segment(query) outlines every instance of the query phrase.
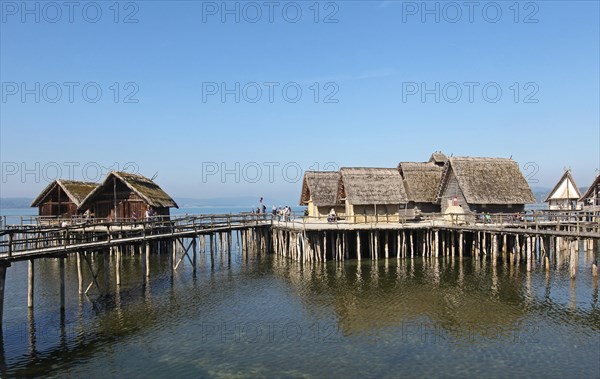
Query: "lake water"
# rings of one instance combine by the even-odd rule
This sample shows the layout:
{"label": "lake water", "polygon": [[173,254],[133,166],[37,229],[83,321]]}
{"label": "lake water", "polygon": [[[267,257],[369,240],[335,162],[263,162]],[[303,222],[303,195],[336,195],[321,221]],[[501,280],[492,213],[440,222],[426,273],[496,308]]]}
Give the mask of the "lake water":
{"label": "lake water", "polygon": [[[122,263],[122,284],[118,292],[114,284],[114,257],[111,257],[110,294],[102,297],[94,287],[88,296],[78,296],[76,257],[66,258],[66,309],[62,315],[59,309],[59,265],[56,259],[36,260],[35,308],[32,314],[27,311],[27,262],[17,262],[7,270],[3,329],[2,377],[174,377],[353,377],[542,377],[547,378],[600,377],[600,310],[598,306],[598,280],[590,275],[590,252],[580,252],[577,280],[570,280],[567,267],[547,273],[539,268],[529,274],[523,266],[492,266],[487,262],[443,258],[369,261],[306,265],[272,256],[243,255],[234,250],[229,261],[226,254],[218,254],[212,266],[209,254],[200,254],[196,274],[186,260],[171,277],[166,254],[151,255],[151,276],[146,284],[140,255],[125,254]],[[93,264],[101,268],[103,259],[95,257]]]}

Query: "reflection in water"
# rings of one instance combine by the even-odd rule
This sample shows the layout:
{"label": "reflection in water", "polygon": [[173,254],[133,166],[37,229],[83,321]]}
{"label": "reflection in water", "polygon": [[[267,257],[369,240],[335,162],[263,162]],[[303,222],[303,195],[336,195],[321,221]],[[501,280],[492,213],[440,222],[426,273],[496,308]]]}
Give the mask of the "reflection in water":
{"label": "reflection in water", "polygon": [[29,353],[32,357],[36,355],[36,333],[34,316],[32,308],[28,308],[28,314],[29,346]]}
{"label": "reflection in water", "polygon": [[[27,284],[13,279],[5,314],[4,347],[7,376],[106,376],[107,371],[119,376],[147,377],[174,374],[179,376],[302,377],[425,376],[522,376],[534,373],[541,376],[599,376],[600,312],[598,308],[598,281],[585,269],[572,281],[567,270],[547,272],[543,267],[528,273],[524,265],[492,265],[480,260],[452,258],[448,256],[335,262],[295,262],[279,257],[231,255],[231,262],[220,252],[211,266],[210,252],[200,252],[195,275],[186,258],[172,277],[168,254],[151,255],[152,275],[147,279],[140,254],[122,256],[122,283],[117,291],[112,270],[110,279],[112,293],[104,297],[95,292],[88,297],[78,296],[76,261],[66,261],[67,291],[67,310],[57,315],[56,263],[40,261],[36,316],[19,313]],[[20,338],[21,325],[26,326],[27,338]],[[102,264],[102,257],[95,257],[95,264]],[[15,264],[15,274],[24,269]]]}

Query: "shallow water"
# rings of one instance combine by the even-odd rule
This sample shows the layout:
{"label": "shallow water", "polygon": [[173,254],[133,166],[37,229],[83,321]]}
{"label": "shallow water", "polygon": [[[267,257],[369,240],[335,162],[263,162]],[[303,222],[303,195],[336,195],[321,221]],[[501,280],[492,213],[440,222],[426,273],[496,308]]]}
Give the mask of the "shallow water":
{"label": "shallow water", "polygon": [[[600,377],[600,312],[598,308],[598,282],[590,275],[588,252],[582,252],[577,280],[571,281],[567,269],[526,273],[525,266],[491,266],[489,262],[445,258],[367,261],[306,265],[271,256],[243,256],[233,251],[230,262],[225,255],[218,255],[212,268],[209,254],[200,254],[196,275],[186,260],[171,279],[166,255],[152,255],[150,280],[145,284],[141,256],[126,254],[122,261],[122,286],[117,293],[114,284],[114,256],[111,260],[110,295],[103,296],[93,287],[89,297],[77,295],[76,257],[66,260],[67,304],[64,314],[59,311],[58,259],[36,260],[35,310],[31,315],[27,310],[27,262],[16,263],[8,269],[3,330],[4,354],[3,376],[96,377],[153,377],[170,375],[188,377],[391,377],[407,376],[448,377]],[[102,258],[96,255],[93,266],[102,267]]]}

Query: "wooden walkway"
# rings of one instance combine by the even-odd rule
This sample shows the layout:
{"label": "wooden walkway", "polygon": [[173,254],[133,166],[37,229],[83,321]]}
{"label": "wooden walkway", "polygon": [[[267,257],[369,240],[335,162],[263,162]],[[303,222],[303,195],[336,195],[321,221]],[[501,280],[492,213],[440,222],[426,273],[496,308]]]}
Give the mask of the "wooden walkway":
{"label": "wooden walkway", "polygon": [[40,258],[88,250],[94,250],[116,246],[177,238],[192,238],[203,235],[262,227],[292,232],[376,231],[405,230],[448,230],[534,236],[554,236],[581,239],[600,239],[600,217],[596,215],[575,216],[571,214],[562,216],[540,213],[538,218],[522,221],[495,216],[488,224],[473,218],[469,221],[462,215],[447,216],[437,215],[425,215],[423,220],[419,221],[401,219],[395,222],[387,222],[387,216],[382,216],[379,222],[361,222],[359,217],[356,222],[342,221],[331,223],[325,220],[303,217],[288,221],[281,221],[278,217],[268,214],[264,215],[242,214],[181,216],[163,220],[136,222],[83,222],[65,227],[48,224],[6,226],[0,230],[0,263]]}
{"label": "wooden walkway", "polygon": [[0,261],[11,262],[47,257],[82,251],[95,250],[117,246],[169,239],[187,238],[259,227],[271,227],[271,219],[264,216],[241,215],[210,215],[188,216],[156,221],[111,223],[106,222],[86,223],[64,227],[59,227],[51,225],[22,225],[5,228],[0,231]]}
{"label": "wooden walkway", "polygon": [[591,239],[600,238],[600,226],[594,222],[556,222],[548,221],[536,223],[521,222],[507,223],[467,223],[438,220],[387,223],[385,222],[359,223],[316,221],[295,220],[290,222],[274,221],[273,228],[299,232],[304,231],[337,231],[382,230],[406,230],[421,229],[444,230],[460,230],[465,231],[516,234],[521,235],[554,236]]}

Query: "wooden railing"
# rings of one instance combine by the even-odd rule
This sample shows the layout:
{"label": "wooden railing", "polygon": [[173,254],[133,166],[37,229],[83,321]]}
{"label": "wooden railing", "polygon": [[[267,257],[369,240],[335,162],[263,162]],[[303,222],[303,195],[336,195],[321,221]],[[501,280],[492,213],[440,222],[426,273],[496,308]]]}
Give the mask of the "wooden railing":
{"label": "wooden railing", "polygon": [[65,219],[37,217],[28,216],[35,222],[15,225],[6,225],[0,229],[0,258],[6,258],[24,252],[50,250],[55,251],[60,247],[66,249],[86,245],[93,247],[111,243],[128,243],[170,236],[189,236],[223,230],[229,230],[261,225],[317,227],[324,225],[361,224],[375,227],[379,224],[400,224],[404,226],[421,222],[424,226],[466,226],[498,228],[515,228],[531,230],[550,229],[559,230],[563,228],[574,232],[597,233],[600,238],[600,218],[598,212],[552,211],[536,211],[526,213],[496,214],[478,213],[457,214],[423,213],[409,217],[401,214],[355,215],[348,217],[341,216],[331,223],[324,217],[309,217],[297,212],[292,212],[286,216],[281,215],[244,213],[236,214],[158,216],[143,220],[124,219],[117,222],[103,219],[93,219],[73,218]]}
{"label": "wooden railing", "polygon": [[87,220],[81,222],[65,224],[59,226],[54,223],[43,224],[43,223],[6,226],[0,230],[0,258],[9,258],[22,252],[41,251],[45,249],[55,251],[61,247],[65,249],[77,246],[85,247],[87,245],[91,247],[114,242],[133,242],[162,237],[194,235],[223,230],[230,230],[252,226],[271,225],[272,219],[270,215],[260,214],[240,213],[242,214],[200,215],[186,215],[173,217],[161,216],[154,217],[149,220],[135,221],[131,219],[125,219],[118,222],[97,219]]}
{"label": "wooden railing", "polygon": [[329,222],[327,216],[306,216],[295,212],[287,221],[276,217],[273,224],[285,227],[289,222],[290,226],[300,224],[304,227],[324,225],[345,225],[349,224],[366,225],[374,228],[378,224],[400,224],[404,226],[419,223],[429,226],[442,226],[446,225],[457,226],[477,226],[482,227],[487,225],[497,227],[528,229],[552,228],[558,230],[563,227],[571,229],[575,232],[582,231],[589,233],[600,233],[600,216],[598,212],[575,211],[531,211],[523,213],[504,213],[500,214],[478,213],[452,214],[430,213],[419,213],[414,215],[392,214],[370,214],[338,215],[335,221]]}

